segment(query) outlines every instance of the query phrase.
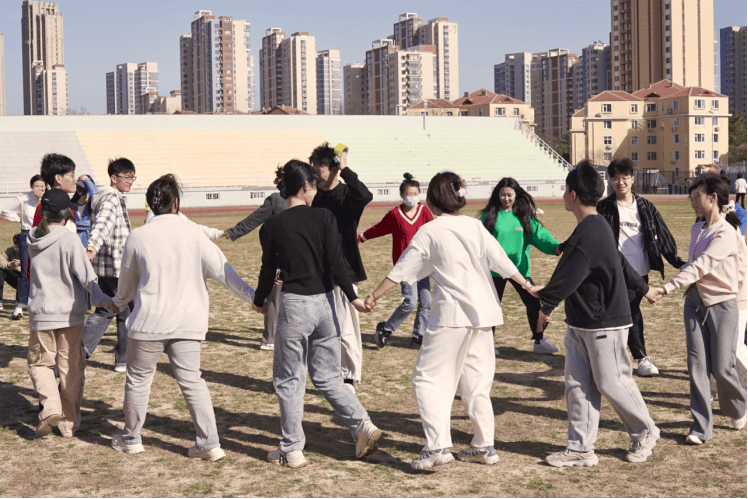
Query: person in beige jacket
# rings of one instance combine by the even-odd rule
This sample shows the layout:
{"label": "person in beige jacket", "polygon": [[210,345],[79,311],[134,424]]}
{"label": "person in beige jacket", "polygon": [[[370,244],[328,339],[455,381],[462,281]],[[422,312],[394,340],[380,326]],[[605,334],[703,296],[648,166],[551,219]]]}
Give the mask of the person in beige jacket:
{"label": "person in beige jacket", "polygon": [[729,202],[729,188],[718,177],[708,177],[697,182],[688,189],[692,207],[700,220],[692,226],[688,263],[663,287],[658,290],[658,295],[667,295],[677,289],[685,289],[684,319],[686,332],[687,360],[690,382],[690,407],[694,420],[686,440],[686,444],[699,445],[713,437],[713,426],[709,374],[713,375],[716,381],[721,412],[732,418],[734,429],[742,429],[746,423],[746,392],[739,380],[738,370],[735,365],[736,337],[738,333],[739,247],[738,220],[734,212],[722,217]]}
{"label": "person in beige jacket", "polygon": [[[20,234],[13,235],[13,246],[8,248],[0,254],[0,309],[3,308],[2,303],[3,289],[6,282],[17,290],[21,267],[20,254]],[[18,290],[16,293],[16,303],[18,303]]]}

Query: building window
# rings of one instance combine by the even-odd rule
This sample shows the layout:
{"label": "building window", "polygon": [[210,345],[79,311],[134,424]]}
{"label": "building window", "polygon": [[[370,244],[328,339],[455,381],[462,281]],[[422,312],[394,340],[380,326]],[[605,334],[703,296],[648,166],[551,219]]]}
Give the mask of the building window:
{"label": "building window", "polygon": [[656,112],[656,103],[651,103],[653,104],[646,104],[646,112]]}
{"label": "building window", "polygon": [[611,113],[612,111],[612,105],[610,104],[602,104],[602,112],[605,113]]}
{"label": "building window", "polygon": [[705,151],[703,150],[696,150],[694,151],[695,157],[694,155],[695,159],[704,159],[705,157]]}
{"label": "building window", "polygon": [[631,155],[631,160],[634,162],[638,162],[638,152],[632,152]]}
{"label": "building window", "polygon": [[680,126],[680,118],[676,117],[677,118],[673,118],[673,127],[676,128]]}
{"label": "building window", "polygon": [[656,128],[656,120],[647,120],[647,126],[649,129],[653,129]]}
{"label": "building window", "polygon": [[704,126],[705,124],[705,118],[702,116],[696,116],[695,119],[695,125],[698,126]]}
{"label": "building window", "polygon": [[719,151],[715,150],[713,152],[713,158],[711,158],[715,161],[719,161]]}
{"label": "building window", "polygon": [[506,108],[502,107],[499,107],[495,108],[495,116],[506,116]]}
{"label": "building window", "polygon": [[631,145],[633,146],[637,146],[639,143],[639,137],[637,136],[632,136],[631,139]]}
{"label": "building window", "polygon": [[469,115],[468,111],[460,111],[460,116],[469,116]]}
{"label": "building window", "polygon": [[612,129],[612,121],[610,120],[604,120],[603,123],[603,129]]}
{"label": "building window", "polygon": [[680,142],[680,135],[678,134],[674,134],[673,137],[673,143],[675,144],[679,144]]}
{"label": "building window", "polygon": [[656,144],[656,136],[647,136],[647,144]]}
{"label": "building window", "polygon": [[478,116],[483,116],[483,109],[479,109],[478,112]]}
{"label": "building window", "polygon": [[680,160],[680,151],[673,151],[673,161],[677,161],[676,162]]}
{"label": "building window", "polygon": [[705,141],[705,134],[701,133],[696,133],[695,136],[695,142],[700,143],[706,142]]}
{"label": "building window", "polygon": [[719,134],[713,134],[712,140],[714,143],[718,143],[719,141]]}
{"label": "building window", "polygon": [[680,101],[678,100],[674,100],[672,104],[672,108],[675,110],[678,110],[679,108]]}
{"label": "building window", "polygon": [[453,116],[453,112],[451,111],[447,111],[446,114],[446,116]]}
{"label": "building window", "polygon": [[719,101],[717,100],[712,100],[711,108],[714,109],[719,109]]}
{"label": "building window", "polygon": [[612,136],[604,136],[603,139],[603,144],[607,146],[612,146],[613,141],[612,140]]}
{"label": "building window", "polygon": [[631,123],[631,128],[633,129],[637,129],[638,127],[638,121],[636,120],[632,120]]}
{"label": "building window", "polygon": [[712,126],[719,126],[719,118],[717,117],[712,117]]}
{"label": "building window", "polygon": [[604,153],[603,154],[603,160],[608,162],[612,161],[612,153],[606,153],[608,152]]}
{"label": "building window", "polygon": [[648,152],[647,155],[647,160],[652,161],[656,161],[657,157],[656,152]]}
{"label": "building window", "polygon": [[638,104],[631,104],[630,107],[630,113],[637,113],[638,111]]}
{"label": "building window", "polygon": [[519,108],[514,108],[513,110],[515,118],[516,117],[520,116],[520,110]]}
{"label": "building window", "polygon": [[695,99],[694,102],[694,109],[705,109],[705,100],[703,99]]}

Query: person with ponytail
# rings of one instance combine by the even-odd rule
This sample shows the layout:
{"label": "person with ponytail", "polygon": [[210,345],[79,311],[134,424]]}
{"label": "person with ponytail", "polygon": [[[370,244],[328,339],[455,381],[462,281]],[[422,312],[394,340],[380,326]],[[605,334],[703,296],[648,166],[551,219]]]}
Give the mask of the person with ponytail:
{"label": "person with ponytail", "polygon": [[[537,218],[537,210],[532,196],[523,189],[516,180],[509,176],[501,179],[494,189],[485,208],[479,212],[480,219],[486,229],[495,237],[514,264],[527,280],[533,284],[531,276],[530,249],[532,245],[545,254],[554,255],[559,244]],[[552,354],[558,352],[559,348],[544,338],[544,331],[537,331],[539,312],[541,307],[539,299],[531,295],[513,280],[511,282],[525,306],[534,345],[533,350],[535,354]],[[508,280],[492,272],[492,278],[500,300],[503,300],[504,291]],[[494,351],[498,356],[498,347]]]}
{"label": "person with ponytail", "polygon": [[205,280],[209,278],[221,284],[246,303],[251,303],[255,291],[237,275],[220,249],[207,238],[195,224],[185,222],[179,215],[181,189],[178,178],[168,173],[151,183],[146,193],[146,199],[154,214],[153,220],[129,233],[124,246],[117,292],[110,308],[115,313],[133,303],[127,322],[128,348],[124,402],[124,428],[121,434],[114,435],[111,442],[112,449],[131,454],[145,451],[140,433],[146,418],[150,389],[161,353],[167,354],[176,380],[184,397],[195,427],[195,445],[188,450],[187,457],[215,461],[226,457],[220,446],[214,411],[209,391],[200,371],[200,350],[208,329],[209,315],[209,295]]}
{"label": "person with ponytail", "polygon": [[734,212],[726,213],[729,203],[729,187],[717,176],[708,176],[689,187],[690,204],[699,220],[692,226],[687,265],[664,286],[658,289],[659,296],[667,295],[678,289],[685,289],[684,318],[686,333],[687,360],[690,383],[690,408],[694,420],[686,438],[686,444],[699,445],[713,437],[713,420],[709,374],[713,375],[716,381],[720,410],[731,419],[735,430],[746,426],[746,390],[741,385],[735,363],[739,316],[736,300],[740,285],[738,220]]}
{"label": "person with ponytail", "polygon": [[541,289],[522,276],[495,238],[491,236],[477,219],[459,214],[466,203],[464,181],[455,173],[447,171],[436,174],[430,182],[427,193],[427,206],[437,218],[420,228],[385,279],[367,298],[367,304],[374,306],[381,297],[399,283],[406,282],[411,285],[429,276],[434,283],[432,310],[412,377],[412,384],[427,441],[419,457],[410,463],[415,470],[427,470],[454,460],[451,450],[450,416],[455,394],[458,388],[474,430],[470,448],[459,452],[457,457],[462,461],[494,465],[499,459],[494,448],[494,415],[490,394],[496,368],[491,327],[503,324],[501,304],[490,276],[491,270],[518,282],[521,287],[534,295]]}
{"label": "person with ponytail", "polygon": [[356,443],[356,458],[360,459],[376,451],[383,434],[371,421],[368,414],[352,391],[346,388],[341,371],[341,327],[332,287],[337,286],[344,292],[347,301],[360,312],[371,311],[356,294],[343,254],[335,216],[328,209],[311,207],[317,191],[317,173],[311,165],[298,160],[291,160],[277,170],[275,182],[282,197],[288,201],[288,208],[265,221],[259,233],[262,249],[262,262],[253,310],[267,314],[266,299],[274,288],[278,269],[282,283],[274,342],[273,383],[280,406],[282,438],[278,448],[267,455],[268,462],[297,469],[308,465],[303,453],[305,441],[302,423],[307,370],[314,385],[346,424]]}
{"label": "person with ponytail", "polygon": [[[399,191],[403,202],[388,212],[381,221],[358,236],[359,243],[392,233],[392,253],[393,265],[397,262],[420,227],[434,219],[429,209],[419,202],[420,185],[410,173],[405,173]],[[423,334],[429,321],[431,306],[431,294],[429,277],[425,277],[412,286],[406,282],[401,282],[401,291],[404,299],[386,322],[379,322],[376,327],[375,342],[380,349],[388,344],[390,337],[395,334],[400,326],[415,309],[416,317],[414,322],[411,345],[421,347]]]}

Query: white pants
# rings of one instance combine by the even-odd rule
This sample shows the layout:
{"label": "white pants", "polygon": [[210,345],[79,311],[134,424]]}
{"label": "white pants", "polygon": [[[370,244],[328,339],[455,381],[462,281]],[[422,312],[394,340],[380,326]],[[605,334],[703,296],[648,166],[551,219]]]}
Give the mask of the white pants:
{"label": "white pants", "polygon": [[[351,304],[340,287],[336,285],[333,289],[335,308],[336,321],[340,329],[341,337],[341,365],[342,377],[345,379],[351,379],[357,382],[361,382],[362,364],[362,343],[360,329],[358,312]],[[353,283],[353,289],[357,292],[357,284]]]}
{"label": "white pants", "polygon": [[422,450],[436,450],[452,447],[450,418],[455,394],[458,388],[474,430],[474,436],[471,443],[474,447],[493,446],[495,421],[490,395],[495,372],[495,358],[491,328],[447,327],[429,326],[423,337],[423,341],[412,376],[412,383],[426,438],[426,444]]}

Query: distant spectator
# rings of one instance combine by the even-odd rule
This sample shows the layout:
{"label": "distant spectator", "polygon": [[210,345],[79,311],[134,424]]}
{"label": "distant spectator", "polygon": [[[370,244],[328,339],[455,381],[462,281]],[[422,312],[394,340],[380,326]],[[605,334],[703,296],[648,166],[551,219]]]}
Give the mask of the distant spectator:
{"label": "distant spectator", "polygon": [[[13,245],[0,254],[0,309],[2,309],[2,300],[4,284],[6,282],[17,290],[19,281],[21,274],[20,245],[20,234],[13,235]],[[17,302],[17,293],[16,295],[16,304]]]}
{"label": "distant spectator", "polygon": [[735,181],[736,203],[740,204],[745,210],[746,207],[746,195],[747,187],[746,180],[743,176],[742,173],[738,173],[736,183]]}
{"label": "distant spectator", "polygon": [[21,222],[21,229],[19,241],[19,250],[20,270],[17,283],[16,306],[11,316],[12,320],[19,320],[23,315],[23,309],[27,307],[29,289],[28,256],[27,236],[32,226],[35,212],[46,189],[46,183],[40,175],[34,175],[30,180],[31,191],[20,194],[4,207],[2,211],[2,216],[9,221]]}
{"label": "distant spectator", "polygon": [[[130,191],[133,183],[136,179],[134,164],[125,157],[110,161],[108,168],[110,178],[110,186],[101,188],[93,197],[91,230],[86,250],[99,278],[99,284],[103,291],[113,296],[117,294],[121,263],[125,242],[131,230],[130,222],[127,211],[126,199],[122,194]],[[84,343],[87,355],[92,355],[115,314],[106,308],[99,307],[87,319],[84,334]],[[116,314],[117,332],[117,343],[115,347],[115,372],[126,372],[128,334],[125,322],[133,306],[131,303],[129,307],[120,308],[120,312]]]}

